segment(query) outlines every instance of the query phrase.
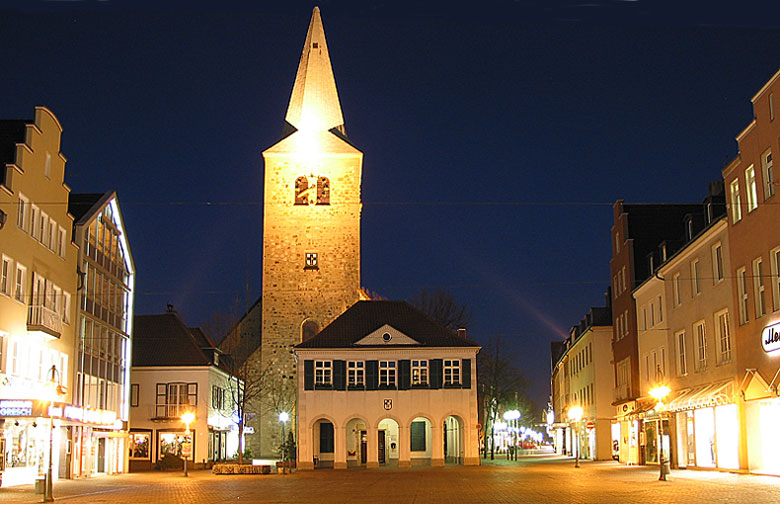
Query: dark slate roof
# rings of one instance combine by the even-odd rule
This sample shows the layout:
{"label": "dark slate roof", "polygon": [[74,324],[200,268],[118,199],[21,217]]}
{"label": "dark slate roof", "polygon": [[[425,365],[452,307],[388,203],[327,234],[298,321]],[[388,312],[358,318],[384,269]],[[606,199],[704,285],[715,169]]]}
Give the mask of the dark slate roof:
{"label": "dark slate roof", "polygon": [[196,338],[175,312],[168,312],[163,314],[153,315],[135,315],[133,322],[133,343],[132,366],[181,366],[212,365],[212,359],[200,348],[200,338]]}
{"label": "dark slate roof", "polygon": [[[319,348],[369,348],[373,346],[353,344],[386,324],[402,332],[411,338],[421,343],[420,345],[398,345],[402,347],[479,347],[480,345],[468,339],[459,337],[458,334],[435,322],[405,301],[387,301],[372,300],[357,302],[311,339],[295,347],[304,349]],[[376,345],[382,348],[390,347],[390,345]]]}
{"label": "dark slate roof", "polygon": [[33,122],[33,120],[19,120],[8,119],[4,120],[0,120],[0,167],[4,168],[6,163],[15,163],[16,147],[16,143],[22,143],[25,141],[26,125]]}
{"label": "dark slate roof", "polygon": [[200,328],[196,327],[187,328],[192,334],[198,344],[199,348],[205,348],[212,349],[217,348],[207,334]]}
{"label": "dark slate roof", "polygon": [[71,193],[68,198],[68,211],[74,218],[74,223],[79,222],[105,194],[95,193]]}

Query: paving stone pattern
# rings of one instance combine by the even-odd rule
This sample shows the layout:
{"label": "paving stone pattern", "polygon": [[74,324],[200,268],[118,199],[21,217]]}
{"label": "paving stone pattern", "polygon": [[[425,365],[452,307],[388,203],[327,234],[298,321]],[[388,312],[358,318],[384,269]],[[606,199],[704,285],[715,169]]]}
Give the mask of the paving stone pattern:
{"label": "paving stone pattern", "polygon": [[[480,467],[447,466],[443,468],[319,470],[288,475],[214,475],[207,471],[194,471],[187,479],[177,472],[150,472],[56,482],[54,496],[58,503],[328,503],[700,503],[780,503],[780,477],[761,476],[709,471],[673,471],[667,482],[658,481],[658,468],[636,466],[628,467],[612,462],[583,462],[577,470],[572,459],[556,457],[529,457],[516,462],[503,460],[503,456]],[[39,503],[42,496],[34,494],[32,485],[0,489],[0,503]]]}

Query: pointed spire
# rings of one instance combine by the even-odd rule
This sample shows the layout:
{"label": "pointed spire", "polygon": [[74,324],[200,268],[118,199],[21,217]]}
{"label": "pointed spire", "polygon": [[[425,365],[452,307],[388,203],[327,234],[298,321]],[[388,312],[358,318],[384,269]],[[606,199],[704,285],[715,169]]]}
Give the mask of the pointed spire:
{"label": "pointed spire", "polygon": [[285,119],[289,123],[300,130],[329,130],[335,127],[344,133],[344,122],[326,42],[319,8],[315,6],[311,19]]}

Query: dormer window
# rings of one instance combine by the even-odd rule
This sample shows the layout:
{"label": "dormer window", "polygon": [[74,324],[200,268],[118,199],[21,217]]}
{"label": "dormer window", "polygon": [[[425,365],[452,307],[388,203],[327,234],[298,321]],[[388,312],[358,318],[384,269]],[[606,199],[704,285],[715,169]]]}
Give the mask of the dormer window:
{"label": "dormer window", "polygon": [[694,235],[693,225],[693,221],[692,217],[688,216],[685,220],[686,238],[687,241],[693,240],[692,239]]}
{"label": "dormer window", "polygon": [[312,44],[312,48],[317,49],[318,47],[318,42],[313,42]]}

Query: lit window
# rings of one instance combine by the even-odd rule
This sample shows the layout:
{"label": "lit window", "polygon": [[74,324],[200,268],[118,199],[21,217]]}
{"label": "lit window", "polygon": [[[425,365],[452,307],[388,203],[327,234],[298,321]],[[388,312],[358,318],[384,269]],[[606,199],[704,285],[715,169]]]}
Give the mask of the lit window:
{"label": "lit window", "polygon": [[742,217],[741,200],[739,185],[739,179],[737,178],[730,183],[730,204],[732,216],[732,223],[736,223],[740,221]]}
{"label": "lit window", "polygon": [[745,170],[746,187],[747,201],[747,207],[749,213],[756,208],[758,203],[757,200],[757,192],[754,167],[752,165]]}
{"label": "lit window", "polygon": [[360,386],[364,385],[365,370],[363,361],[348,361],[347,366],[347,382],[348,386]]}
{"label": "lit window", "polygon": [[716,325],[719,354],[718,361],[719,365],[729,362],[731,359],[731,346],[729,320],[728,310],[724,310],[716,314]]}
{"label": "lit window", "polygon": [[740,324],[743,324],[747,322],[749,317],[748,312],[748,296],[747,289],[746,268],[743,267],[737,270],[738,298],[740,317]]}
{"label": "lit window", "polygon": [[443,364],[444,370],[444,385],[460,385],[460,360],[444,360]]}
{"label": "lit window", "polygon": [[9,296],[11,295],[11,278],[12,260],[4,255],[3,255],[2,259],[2,263],[0,269],[0,293]]}
{"label": "lit window", "polygon": [[27,224],[29,204],[29,200],[25,196],[20,193],[19,196],[18,207],[17,222],[17,226],[21,229],[27,231]]}
{"label": "lit window", "polygon": [[26,268],[22,265],[17,262],[16,267],[15,279],[14,296],[15,299],[20,302],[25,302],[24,297],[24,291],[26,276]]}
{"label": "lit window", "polygon": [[332,385],[332,361],[315,361],[315,385]]}
{"label": "lit window", "polygon": [[754,292],[755,299],[756,319],[766,314],[765,289],[765,285],[763,277],[763,263],[761,258],[758,258],[753,261],[753,270]]}
{"label": "lit window", "polygon": [[699,264],[700,264],[699,260],[697,259],[691,262],[691,271],[692,287],[693,297],[701,293],[700,272]]}
{"label": "lit window", "polygon": [[699,371],[706,369],[707,365],[707,356],[706,328],[704,320],[694,324],[694,330],[696,338],[696,351],[697,349],[696,358],[696,370]]}
{"label": "lit window", "polygon": [[309,196],[310,190],[308,185],[308,181],[306,177],[300,176],[302,177],[297,178],[295,184],[295,196],[294,205],[308,205],[309,201]]}
{"label": "lit window", "polygon": [[771,150],[768,150],[763,153],[761,158],[762,166],[762,170],[764,178],[764,183],[765,201],[775,194],[775,185],[773,171],[772,155]]}
{"label": "lit window", "polygon": [[394,387],[396,384],[396,361],[379,361],[379,387]]}
{"label": "lit window", "polygon": [[412,385],[428,385],[428,360],[412,360],[411,365]]}
{"label": "lit window", "polygon": [[722,247],[721,243],[716,243],[712,248],[713,274],[714,284],[718,283],[724,279],[723,264]]}

